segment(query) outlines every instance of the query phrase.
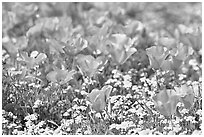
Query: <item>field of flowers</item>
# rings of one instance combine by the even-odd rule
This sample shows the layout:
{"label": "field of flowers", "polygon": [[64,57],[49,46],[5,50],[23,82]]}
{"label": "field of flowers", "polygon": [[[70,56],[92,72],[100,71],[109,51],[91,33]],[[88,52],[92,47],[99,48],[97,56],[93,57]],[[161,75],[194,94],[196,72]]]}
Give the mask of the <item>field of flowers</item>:
{"label": "field of flowers", "polygon": [[202,3],[103,3],[59,3],[55,2],[45,3],[4,3],[2,5],[2,135],[9,135],[202,135],[202,129],[202,16]]}

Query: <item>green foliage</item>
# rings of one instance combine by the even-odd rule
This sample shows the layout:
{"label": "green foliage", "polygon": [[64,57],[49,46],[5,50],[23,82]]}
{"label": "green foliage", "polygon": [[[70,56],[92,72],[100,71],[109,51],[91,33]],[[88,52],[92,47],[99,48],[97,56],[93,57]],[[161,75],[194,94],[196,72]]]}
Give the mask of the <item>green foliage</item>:
{"label": "green foliage", "polygon": [[127,134],[200,134],[202,121],[202,103],[201,88],[202,58],[201,3],[195,3],[7,3],[3,2],[2,7],[2,67],[2,97],[3,111],[2,120],[3,134],[34,135],[53,134],[51,135],[96,134],[120,135]]}

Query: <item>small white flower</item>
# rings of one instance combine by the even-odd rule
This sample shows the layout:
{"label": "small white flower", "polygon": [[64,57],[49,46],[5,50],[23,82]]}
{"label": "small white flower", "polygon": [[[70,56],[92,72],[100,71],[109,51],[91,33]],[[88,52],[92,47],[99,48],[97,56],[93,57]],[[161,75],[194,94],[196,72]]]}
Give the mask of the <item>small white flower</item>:
{"label": "small white flower", "polygon": [[33,107],[37,108],[39,106],[43,104],[44,103],[40,100],[36,100]]}
{"label": "small white flower", "polygon": [[194,119],[195,121],[195,118],[191,116],[187,116],[187,118],[185,115],[186,119],[185,117],[186,121],[191,121],[191,123]]}
{"label": "small white flower", "polygon": [[197,59],[192,59],[190,60],[189,61],[189,65],[196,66],[198,64],[196,60]]}
{"label": "small white flower", "polygon": [[169,131],[168,135],[175,135],[175,131]]}
{"label": "small white flower", "polygon": [[133,96],[131,94],[127,94],[126,97],[127,98],[131,98]]}
{"label": "small white flower", "polygon": [[123,81],[123,87],[126,88],[131,88],[132,84],[130,81]]}
{"label": "small white flower", "polygon": [[121,129],[127,129],[127,128],[135,126],[133,122],[131,121],[125,121],[121,123],[120,126]]}
{"label": "small white flower", "polygon": [[189,112],[189,110],[184,108],[184,109],[181,110],[180,113],[184,114]]}
{"label": "small white flower", "polygon": [[83,132],[85,133],[83,134],[87,135],[91,135],[92,134],[90,129]]}
{"label": "small white flower", "polygon": [[121,81],[118,81],[113,85],[117,87],[117,86],[121,86],[122,82],[121,84]]}
{"label": "small white flower", "polygon": [[38,127],[42,127],[45,123],[45,121],[42,121],[37,124]]}
{"label": "small white flower", "polygon": [[67,111],[62,115],[66,117],[67,116],[69,116],[69,113]]}
{"label": "small white flower", "polygon": [[178,132],[182,129],[179,124],[176,124],[173,128],[174,131],[177,132]]}
{"label": "small white flower", "polygon": [[202,130],[196,130],[191,134],[194,135],[202,135]]}
{"label": "small white flower", "polygon": [[137,85],[133,85],[132,87],[132,91],[133,90],[137,91],[138,90],[138,86]]}
{"label": "small white flower", "polygon": [[202,116],[202,110],[200,109],[198,110],[197,110],[196,114],[199,114],[197,115]]}
{"label": "small white flower", "polygon": [[130,81],[131,80],[131,76],[129,75],[125,75],[123,77],[125,82],[126,81]]}
{"label": "small white flower", "polygon": [[141,120],[137,123],[140,125],[142,125],[144,122],[145,121]]}
{"label": "small white flower", "polygon": [[96,113],[95,115],[97,118],[101,118],[101,114],[100,113]]}
{"label": "small white flower", "polygon": [[42,133],[46,131],[42,128],[41,128],[37,130],[39,131],[37,132]]}
{"label": "small white flower", "polygon": [[83,95],[88,95],[88,93],[86,91],[82,90],[81,93]]}
{"label": "small white flower", "polygon": [[117,124],[111,124],[109,128],[111,130],[117,127]]}
{"label": "small white flower", "polygon": [[133,113],[133,114],[137,112],[135,108],[132,108],[128,110],[129,112]]}
{"label": "small white flower", "polygon": [[79,109],[83,111],[87,109],[86,108],[85,106],[79,106],[78,110]]}
{"label": "small white flower", "polygon": [[142,82],[145,82],[146,78],[144,77],[140,78],[141,83]]}
{"label": "small white flower", "polygon": [[81,123],[82,117],[83,116],[77,116],[75,119],[75,121],[77,124]]}
{"label": "small white flower", "polygon": [[8,125],[8,128],[12,128],[18,126],[14,123],[12,123]]}
{"label": "small white flower", "polygon": [[76,103],[72,108],[75,110],[79,109],[78,108],[78,105]]}
{"label": "small white flower", "polygon": [[76,135],[82,135],[81,129],[79,127],[76,132]]}
{"label": "small white flower", "polygon": [[118,71],[119,70],[115,69],[113,70],[112,71],[113,75],[114,74],[118,72]]}
{"label": "small white flower", "polygon": [[152,133],[153,132],[149,129],[145,129],[147,130],[142,130],[138,132],[140,136],[141,135],[148,135]]}
{"label": "small white flower", "polygon": [[10,112],[9,111],[8,116],[13,117],[14,116],[12,112]]}

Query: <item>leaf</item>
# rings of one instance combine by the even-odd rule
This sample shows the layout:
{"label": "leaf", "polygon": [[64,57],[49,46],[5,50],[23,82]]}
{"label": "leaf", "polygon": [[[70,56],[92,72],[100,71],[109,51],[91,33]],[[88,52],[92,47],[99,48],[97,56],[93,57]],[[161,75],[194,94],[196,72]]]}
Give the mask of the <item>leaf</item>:
{"label": "leaf", "polygon": [[175,90],[176,88],[177,93],[181,98],[182,102],[184,103],[184,107],[188,109],[190,109],[190,108],[193,104],[195,95],[194,94],[193,89],[189,87],[185,84],[186,85],[183,85],[179,88],[176,87]]}
{"label": "leaf", "polygon": [[112,89],[112,86],[108,85],[106,86],[104,86],[101,90],[95,89],[92,90],[91,93],[88,94],[88,100],[91,102],[92,106],[92,110],[93,108],[96,112],[100,112],[104,110],[106,106],[106,104],[108,100],[110,93]]}
{"label": "leaf", "polygon": [[174,90],[166,89],[165,90],[161,90],[157,95],[153,97],[154,103],[158,111],[165,116],[169,116],[173,115],[176,111],[177,102],[178,103],[180,98],[179,97]]}

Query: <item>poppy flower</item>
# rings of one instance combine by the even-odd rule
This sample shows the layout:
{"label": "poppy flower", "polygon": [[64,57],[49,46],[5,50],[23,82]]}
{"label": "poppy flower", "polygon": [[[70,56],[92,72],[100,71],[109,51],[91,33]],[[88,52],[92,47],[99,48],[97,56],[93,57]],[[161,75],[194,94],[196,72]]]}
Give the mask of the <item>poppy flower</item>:
{"label": "poppy flower", "polygon": [[88,76],[91,77],[96,73],[101,64],[103,64],[103,59],[99,57],[97,58],[92,57],[94,56],[88,55],[79,54],[77,57],[77,62],[79,66],[83,73],[84,73]]}
{"label": "poppy flower", "polygon": [[157,95],[153,97],[154,103],[156,107],[156,108],[159,112],[165,116],[169,116],[173,115],[176,111],[176,107],[180,99],[180,98],[176,93],[174,90],[168,89],[163,89],[165,90],[161,90]]}
{"label": "poppy flower", "polygon": [[108,43],[107,48],[114,62],[118,64],[124,64],[130,56],[134,54],[137,50],[133,47],[132,48],[132,43],[133,41],[128,37],[124,34],[115,34],[111,35],[111,36],[109,40],[109,45]]}
{"label": "poppy flower", "polygon": [[101,90],[97,89],[93,89],[91,93],[88,94],[88,99],[91,103],[92,105],[92,109],[96,111],[96,112],[100,112],[104,110],[106,106],[106,104],[108,100],[110,93],[112,89],[112,86],[108,85],[106,86],[104,86]]}

